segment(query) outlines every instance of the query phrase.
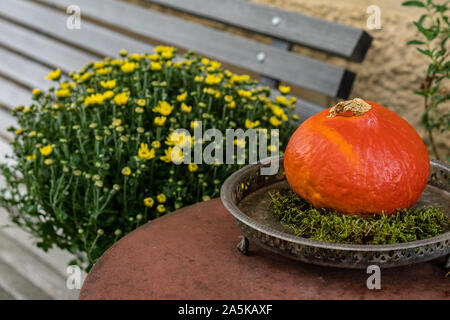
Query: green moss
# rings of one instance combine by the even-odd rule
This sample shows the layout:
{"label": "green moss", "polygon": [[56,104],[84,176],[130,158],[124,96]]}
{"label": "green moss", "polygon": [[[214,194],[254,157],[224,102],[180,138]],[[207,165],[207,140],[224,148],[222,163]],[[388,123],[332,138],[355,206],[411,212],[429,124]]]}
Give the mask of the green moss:
{"label": "green moss", "polygon": [[272,200],[270,206],[274,215],[279,219],[282,224],[292,229],[297,236],[323,241],[339,243],[356,244],[390,244],[407,242],[429,238],[440,234],[449,227],[449,218],[439,209],[434,207],[417,209],[401,210],[390,216],[383,214],[366,217],[341,215],[336,212],[325,209],[316,209],[299,196],[291,191],[278,191],[269,194]]}

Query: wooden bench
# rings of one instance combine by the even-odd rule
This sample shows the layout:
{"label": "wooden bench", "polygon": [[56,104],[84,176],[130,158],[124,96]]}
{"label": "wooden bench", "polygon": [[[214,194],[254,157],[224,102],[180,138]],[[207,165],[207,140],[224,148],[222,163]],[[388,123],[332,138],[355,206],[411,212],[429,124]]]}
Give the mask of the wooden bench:
{"label": "wooden bench", "polygon": [[[310,90],[331,98],[348,98],[356,74],[349,70],[291,52],[292,45],[299,45],[357,62],[362,62],[371,42],[371,37],[364,31],[356,28],[322,20],[297,13],[285,11],[241,0],[149,0],[145,2],[180,11],[235,27],[271,38],[272,44],[266,44],[209,27],[128,2],[115,0],[43,0],[39,1],[1,0],[0,12],[0,136],[5,142],[12,138],[5,128],[16,123],[9,111],[18,104],[31,104],[31,88],[46,90],[53,84],[43,79],[50,70],[59,67],[65,75],[82,67],[89,61],[95,61],[105,56],[116,57],[121,49],[139,53],[151,52],[156,44],[163,43],[185,50],[192,50],[201,55],[215,59],[233,68],[260,75],[261,83],[276,88],[280,82]],[[296,109],[303,120],[320,111],[322,107],[299,96]],[[69,16],[65,11],[72,4],[81,8],[81,29],[70,29],[65,26]]]}

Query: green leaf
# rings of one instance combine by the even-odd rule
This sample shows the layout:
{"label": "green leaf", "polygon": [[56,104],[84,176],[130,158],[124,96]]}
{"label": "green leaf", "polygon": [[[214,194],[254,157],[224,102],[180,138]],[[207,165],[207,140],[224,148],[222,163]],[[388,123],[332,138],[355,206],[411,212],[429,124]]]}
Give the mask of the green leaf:
{"label": "green leaf", "polygon": [[417,28],[420,32],[426,36],[426,34],[427,30],[418,22],[413,22],[413,23]]}
{"label": "green leaf", "polygon": [[407,45],[421,45],[425,43],[422,41],[416,40],[412,40],[408,42],[407,41]]}
{"label": "green leaf", "polygon": [[402,3],[403,6],[412,6],[421,7],[425,7],[425,4],[420,1],[407,1]]}
{"label": "green leaf", "polygon": [[414,94],[419,95],[425,97],[427,97],[427,94],[426,93],[422,91],[416,91],[418,90],[414,91]]}
{"label": "green leaf", "polygon": [[432,57],[432,52],[430,50],[426,49],[416,48],[419,52],[425,55],[430,57],[431,59]]}

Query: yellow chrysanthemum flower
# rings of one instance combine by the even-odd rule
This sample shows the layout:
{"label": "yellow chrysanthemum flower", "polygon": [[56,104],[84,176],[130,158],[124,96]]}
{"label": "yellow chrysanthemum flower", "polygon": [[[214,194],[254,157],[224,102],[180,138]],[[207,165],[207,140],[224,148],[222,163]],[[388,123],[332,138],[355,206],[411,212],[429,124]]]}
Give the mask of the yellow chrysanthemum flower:
{"label": "yellow chrysanthemum flower", "polygon": [[177,101],[182,102],[186,100],[187,96],[187,92],[185,92],[177,96]]}
{"label": "yellow chrysanthemum flower", "polygon": [[190,135],[189,135],[184,132],[179,132],[173,131],[175,132],[170,133],[165,142],[167,145],[183,147],[191,144],[191,139]]}
{"label": "yellow chrysanthemum flower", "polygon": [[243,98],[250,98],[252,96],[252,92],[251,91],[243,90],[238,90],[238,95]]}
{"label": "yellow chrysanthemum flower", "polygon": [[129,176],[131,173],[131,169],[128,167],[126,167],[122,169],[122,175],[127,176]]}
{"label": "yellow chrysanthemum flower", "polygon": [[123,92],[114,96],[114,102],[117,104],[115,105],[121,106],[127,104],[128,100],[129,97],[127,92]]}
{"label": "yellow chrysanthemum flower", "polygon": [[289,93],[291,89],[289,86],[281,86],[280,84],[279,88],[278,88],[281,93],[285,95]]}
{"label": "yellow chrysanthemum flower", "polygon": [[250,76],[248,75],[232,75],[230,79],[230,82],[231,84],[238,83],[248,82],[250,80]]}
{"label": "yellow chrysanthemum flower", "polygon": [[260,121],[258,120],[254,122],[253,122],[248,119],[247,118],[245,122],[245,126],[247,129],[251,129],[257,127],[259,124],[260,126]]}
{"label": "yellow chrysanthemum flower", "polygon": [[269,121],[270,121],[271,124],[276,127],[282,124],[282,121],[277,118],[278,117],[272,116]]}
{"label": "yellow chrysanthemum flower", "polygon": [[36,154],[32,154],[34,155],[28,155],[26,158],[27,162],[28,161],[36,159]]}
{"label": "yellow chrysanthemum flower", "polygon": [[113,119],[112,125],[113,127],[117,127],[121,125],[122,124],[122,120],[120,119]]}
{"label": "yellow chrysanthemum flower", "polygon": [[53,149],[51,145],[46,145],[48,146],[45,146],[39,149],[41,154],[44,156],[48,156],[52,153]]}
{"label": "yellow chrysanthemum flower", "polygon": [[146,100],[144,99],[138,99],[137,102],[138,105],[142,107],[144,107],[146,104]]}
{"label": "yellow chrysanthemum flower", "polygon": [[111,89],[115,88],[116,84],[116,80],[109,80],[105,81],[100,81],[101,86],[105,89]]}
{"label": "yellow chrysanthemum flower", "polygon": [[155,150],[152,148],[150,151],[148,145],[144,143],[142,143],[139,150],[138,151],[138,157],[142,159],[150,160],[154,158],[155,156]]}
{"label": "yellow chrysanthemum flower", "polygon": [[157,54],[153,54],[151,55],[146,55],[148,56],[146,57],[152,61],[156,61],[160,60],[161,57]]}
{"label": "yellow chrysanthemum flower", "polygon": [[84,106],[87,107],[93,105],[100,105],[103,103],[104,99],[104,95],[99,93],[97,93],[86,97],[84,101]]}
{"label": "yellow chrysanthemum flower", "polygon": [[198,165],[194,163],[190,163],[188,166],[188,170],[191,172],[196,172],[198,169]]}
{"label": "yellow chrysanthemum flower", "polygon": [[83,82],[84,81],[88,80],[91,76],[91,74],[87,72],[85,73],[83,75],[82,74],[80,78]]}
{"label": "yellow chrysanthemum flower", "polygon": [[140,61],[141,60],[141,56],[139,54],[135,53],[132,53],[134,54],[130,54],[129,57],[128,55],[129,59],[137,61]]}
{"label": "yellow chrysanthemum flower", "polygon": [[158,106],[155,107],[151,110],[154,112],[160,113],[161,115],[166,116],[170,115],[174,107],[169,104],[168,102],[164,101],[159,101]]}
{"label": "yellow chrysanthemum flower", "polygon": [[283,120],[283,121],[287,121],[288,119],[288,118],[284,112],[284,111],[281,107],[277,106],[272,106],[272,111],[275,115]]}
{"label": "yellow chrysanthemum flower", "polygon": [[220,68],[222,64],[217,61],[210,61],[210,63],[208,69],[210,71],[214,71]]}
{"label": "yellow chrysanthemum flower", "polygon": [[167,198],[165,194],[164,193],[160,193],[162,194],[157,195],[157,199],[159,203],[165,203],[167,200]]}
{"label": "yellow chrysanthemum flower", "polygon": [[157,206],[157,211],[160,213],[164,213],[166,210],[164,206],[164,205],[161,204]]}
{"label": "yellow chrysanthemum flower", "polygon": [[188,106],[183,102],[181,106],[181,108],[182,112],[189,113],[191,112],[192,108],[192,106]]}
{"label": "yellow chrysanthemum flower", "polygon": [[160,63],[156,62],[151,62],[151,70],[154,71],[158,71],[162,69],[162,65]]}
{"label": "yellow chrysanthemum flower", "polygon": [[208,74],[205,79],[205,83],[209,85],[213,85],[217,84],[221,82],[223,78],[223,75],[221,74],[217,75],[213,74]]}
{"label": "yellow chrysanthemum flower", "polygon": [[153,207],[154,203],[155,202],[153,198],[149,197],[148,197],[144,199],[144,204],[145,206],[150,208]]}
{"label": "yellow chrysanthemum flower", "polygon": [[212,88],[205,88],[204,87],[203,92],[209,95],[213,95],[215,98],[219,98],[221,96],[221,92]]}
{"label": "yellow chrysanthemum flower", "polygon": [[276,102],[282,105],[287,106],[292,105],[290,104],[295,103],[296,99],[297,98],[293,97],[289,100],[284,96],[279,96],[277,97],[276,98]]}
{"label": "yellow chrysanthemum flower", "polygon": [[34,96],[36,97],[41,95],[42,93],[42,91],[40,89],[36,88],[35,89],[34,88],[32,92],[33,96]]}
{"label": "yellow chrysanthemum flower", "polygon": [[58,69],[55,70],[50,72],[45,78],[45,80],[59,80],[61,75],[61,71],[59,67]]}
{"label": "yellow chrysanthemum flower", "polygon": [[103,94],[103,98],[106,99],[110,99],[114,96],[114,92],[111,90],[107,90],[109,91],[105,91]]}
{"label": "yellow chrysanthemum flower", "polygon": [[161,160],[167,163],[172,162],[178,162],[176,163],[182,162],[183,158],[183,153],[181,148],[177,147],[172,148],[172,147],[167,148],[169,149],[164,150],[165,154],[165,155],[160,157]]}
{"label": "yellow chrysanthemum flower", "polygon": [[161,52],[161,57],[165,59],[171,59],[173,56],[173,52],[168,50]]}
{"label": "yellow chrysanthemum flower", "polygon": [[134,71],[136,66],[136,63],[132,62],[128,62],[128,61],[121,66],[121,70],[125,73],[130,73]]}
{"label": "yellow chrysanthemum flower", "polygon": [[225,95],[224,98],[225,101],[229,103],[229,102],[233,101],[233,97],[230,95]]}
{"label": "yellow chrysanthemum flower", "polygon": [[111,72],[111,68],[100,68],[102,69],[98,69],[97,68],[96,73],[100,75],[105,75],[110,72]]}
{"label": "yellow chrysanthemum flower", "polygon": [[155,117],[154,122],[155,125],[159,126],[163,126],[167,118],[168,117],[161,116],[159,117]]}
{"label": "yellow chrysanthemum flower", "polygon": [[161,147],[161,143],[158,141],[156,140],[151,143],[151,144],[153,148],[158,149]]}
{"label": "yellow chrysanthemum flower", "polygon": [[122,61],[124,60],[117,59],[113,59],[115,60],[111,60],[110,64],[113,66],[122,66],[124,62]]}
{"label": "yellow chrysanthemum flower", "polygon": [[55,94],[58,98],[65,98],[71,96],[71,91],[68,89],[60,89],[56,91]]}
{"label": "yellow chrysanthemum flower", "polygon": [[233,109],[237,106],[236,105],[235,101],[231,101],[231,102],[227,104],[227,107],[231,109]]}
{"label": "yellow chrysanthemum flower", "polygon": [[105,62],[104,61],[101,61],[94,63],[94,66],[93,64],[94,69],[99,69],[104,67],[105,66]]}
{"label": "yellow chrysanthemum flower", "polygon": [[174,50],[174,48],[169,46],[163,46],[159,45],[161,46],[156,46],[154,50],[156,52],[160,54],[160,53],[168,51],[173,52]]}

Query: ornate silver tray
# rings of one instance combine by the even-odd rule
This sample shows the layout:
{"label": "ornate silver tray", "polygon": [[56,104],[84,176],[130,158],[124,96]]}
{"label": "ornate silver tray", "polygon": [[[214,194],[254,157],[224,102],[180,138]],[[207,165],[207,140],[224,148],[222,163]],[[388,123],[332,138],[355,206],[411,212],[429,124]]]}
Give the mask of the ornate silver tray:
{"label": "ornate silver tray", "polygon": [[[371,265],[377,265],[383,268],[393,267],[423,262],[447,255],[445,268],[450,268],[450,230],[445,230],[443,234],[427,239],[405,243],[382,245],[362,245],[342,244],[313,240],[295,236],[291,230],[280,223],[272,214],[269,208],[270,198],[267,192],[277,189],[290,188],[283,173],[283,157],[269,158],[254,165],[249,165],[237,171],[226,180],[221,189],[221,199],[225,207],[234,217],[237,225],[243,235],[243,240],[236,246],[243,254],[247,254],[249,246],[249,240],[260,246],[273,252],[292,259],[319,265],[346,268],[364,269]],[[435,160],[431,160],[430,177],[426,188],[415,206],[435,206],[441,208],[450,218],[450,166]],[[269,166],[272,161],[279,161],[279,172],[275,175],[260,175],[261,166]]]}

